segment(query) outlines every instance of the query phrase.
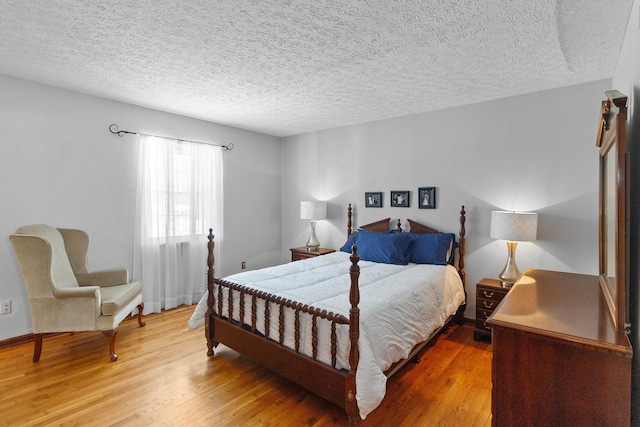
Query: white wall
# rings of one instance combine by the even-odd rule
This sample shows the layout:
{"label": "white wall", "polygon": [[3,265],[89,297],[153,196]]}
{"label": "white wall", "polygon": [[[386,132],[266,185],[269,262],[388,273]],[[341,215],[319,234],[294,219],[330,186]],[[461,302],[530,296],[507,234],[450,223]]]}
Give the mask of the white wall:
{"label": "white wall", "polygon": [[[299,219],[299,200],[320,199],[329,201],[329,220],[318,224],[317,234],[324,246],[337,248],[345,242],[346,204],[354,203],[355,226],[386,217],[418,220],[444,230],[457,231],[460,204],[467,206],[467,288],[470,296],[466,317],[474,317],[475,284],[481,277],[496,277],[506,261],[506,244],[488,237],[490,211],[494,209],[532,210],[539,213],[539,241],[519,244],[517,260],[521,270],[529,267],[597,274],[597,152],[594,143],[600,101],[611,83],[607,80],[452,109],[309,133],[282,139],[220,125],[0,76],[0,198],[2,202],[0,228],[0,300],[13,300],[13,314],[0,316],[0,340],[29,333],[31,329],[25,289],[7,236],[19,226],[39,222],[86,229],[93,238],[88,260],[92,269],[120,266],[131,268],[136,145],[134,136],[119,138],[106,131],[109,124],[118,123],[121,128],[189,139],[235,144],[234,150],[225,154],[225,248],[216,275],[237,273],[243,260],[253,269],[289,260],[289,247],[304,245],[309,234],[309,222]],[[437,186],[437,210],[417,210],[416,191],[419,186]],[[411,208],[389,208],[389,190],[411,190]],[[364,191],[384,191],[384,209],[363,208]]]}
{"label": "white wall", "polygon": [[[280,144],[279,138],[72,92],[0,75],[0,233],[0,300],[13,300],[13,313],[0,316],[0,340],[27,334],[32,331],[28,303],[21,276],[8,236],[20,226],[33,223],[45,223],[59,227],[82,228],[90,234],[89,267],[93,269],[120,267],[132,268],[133,233],[136,177],[137,138],[131,135],[120,138],[108,132],[110,123],[116,123],[123,129],[200,141],[235,144],[235,150],[224,153],[225,181],[225,234],[224,255],[216,261],[218,274],[225,275],[239,271],[241,261],[246,261],[251,269],[271,265],[280,261]],[[203,288],[205,284],[206,260],[203,260]]]}
{"label": "white wall", "polygon": [[630,321],[632,326],[630,339],[634,349],[632,391],[632,425],[640,425],[640,268],[638,260],[640,259],[640,95],[640,31],[640,0],[635,0],[622,47],[613,79],[613,87],[628,96],[628,123],[627,146],[630,157],[631,194],[630,237],[630,288],[629,295]]}
{"label": "white wall", "polygon": [[[519,269],[536,268],[594,274],[598,273],[598,153],[595,144],[600,103],[612,83],[608,80],[594,82],[451,109],[350,126],[284,138],[282,146],[282,260],[289,256],[287,248],[304,245],[309,233],[309,222],[299,219],[299,200],[320,199],[329,202],[329,220],[317,223],[317,235],[323,246],[338,248],[345,242],[346,209],[348,202],[354,204],[356,226],[387,217],[402,219],[405,230],[407,217],[443,230],[457,232],[459,205],[465,205],[467,212],[467,243],[466,260],[468,303],[466,317],[475,318],[475,283],[484,277],[496,277],[505,265],[507,250],[505,242],[489,238],[490,211],[498,209],[534,211],[539,213],[538,240],[532,243],[520,243],[516,249]],[[437,208],[433,210],[418,209],[416,202],[417,187],[435,186],[437,190]],[[411,190],[411,208],[390,208],[390,190]],[[383,191],[383,209],[364,208],[365,191]]]}

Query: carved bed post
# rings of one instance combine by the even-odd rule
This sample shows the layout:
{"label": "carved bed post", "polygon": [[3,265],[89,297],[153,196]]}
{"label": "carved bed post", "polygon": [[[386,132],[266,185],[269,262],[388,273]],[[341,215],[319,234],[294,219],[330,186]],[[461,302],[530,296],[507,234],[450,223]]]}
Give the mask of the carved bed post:
{"label": "carved bed post", "polygon": [[351,307],[349,311],[349,325],[350,347],[349,362],[350,368],[346,383],[346,394],[345,411],[349,419],[350,424],[356,424],[359,420],[359,413],[355,396],[356,395],[355,378],[359,360],[359,349],[358,345],[359,337],[359,324],[360,310],[358,306],[360,299],[359,286],[358,286],[360,271],[358,264],[360,258],[357,252],[359,248],[354,244],[352,247],[350,274],[351,283],[350,288],[350,301]]}
{"label": "carved bed post", "polygon": [[466,212],[463,204],[460,211],[460,218],[459,241],[459,260],[458,265],[459,269],[459,273],[466,290],[466,283],[465,279],[466,273],[464,270],[464,265],[465,243],[465,236],[466,232],[465,228],[466,216],[465,217]]}
{"label": "carved bed post", "polygon": [[211,317],[213,313],[214,299],[214,290],[213,286],[214,272],[214,238],[213,231],[210,227],[208,238],[207,249],[208,247],[207,267],[208,265],[207,274],[207,288],[208,292],[207,307],[207,311],[205,315],[205,334],[207,338],[207,349],[208,347],[207,355],[210,356],[214,355],[212,336],[210,328],[212,327],[211,322]]}
{"label": "carved bed post", "polygon": [[347,215],[348,219],[347,224],[347,238],[352,232],[352,208],[350,202],[348,206],[348,211]]}
{"label": "carved bed post", "polygon": [[[466,230],[465,232],[466,213],[464,205],[461,207],[459,219],[460,223],[458,249],[458,273],[463,283],[465,298],[465,302],[467,298],[466,283],[466,273],[464,269],[465,239]],[[466,302],[458,308],[453,321],[459,325],[463,325],[465,321],[464,318],[464,314],[466,306]]]}

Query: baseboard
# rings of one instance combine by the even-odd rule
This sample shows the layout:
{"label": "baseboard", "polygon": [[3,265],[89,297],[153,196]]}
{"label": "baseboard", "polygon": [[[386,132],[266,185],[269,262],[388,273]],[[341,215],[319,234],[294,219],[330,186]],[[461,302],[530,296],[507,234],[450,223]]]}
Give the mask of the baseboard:
{"label": "baseboard", "polygon": [[24,335],[16,337],[15,337],[0,341],[0,350],[2,349],[11,347],[31,342],[33,342],[34,336],[33,338],[33,334],[26,334],[28,335]]}
{"label": "baseboard", "polygon": [[[11,347],[24,344],[29,343],[34,341],[34,334],[30,333],[22,336],[15,337],[0,341],[0,350]],[[47,333],[43,334],[43,338],[50,337],[66,333],[64,332],[59,332],[55,333]]]}
{"label": "baseboard", "polygon": [[[25,335],[15,337],[0,341],[0,350],[2,349],[11,347],[27,343],[33,342],[34,338],[32,333]],[[470,325],[475,325],[475,319],[464,317],[464,323]],[[45,337],[52,336],[60,334],[61,333],[52,333],[48,334],[45,334]]]}
{"label": "baseboard", "polygon": [[[7,348],[32,342],[34,341],[34,334],[30,333],[22,336],[15,337],[0,341],[0,350],[6,348]],[[46,338],[67,333],[74,333],[72,332],[56,332],[52,333],[44,333],[42,338]],[[136,317],[138,315],[129,315],[124,319],[130,319]]]}

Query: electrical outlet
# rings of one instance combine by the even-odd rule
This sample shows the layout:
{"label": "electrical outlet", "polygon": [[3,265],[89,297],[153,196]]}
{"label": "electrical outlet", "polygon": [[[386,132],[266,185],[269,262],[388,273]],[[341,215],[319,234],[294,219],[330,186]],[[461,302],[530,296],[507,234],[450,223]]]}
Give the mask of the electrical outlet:
{"label": "electrical outlet", "polygon": [[246,269],[246,261],[242,261],[241,266],[241,268],[242,270]]}
{"label": "electrical outlet", "polygon": [[0,302],[0,314],[7,314],[11,313],[11,300],[8,300]]}

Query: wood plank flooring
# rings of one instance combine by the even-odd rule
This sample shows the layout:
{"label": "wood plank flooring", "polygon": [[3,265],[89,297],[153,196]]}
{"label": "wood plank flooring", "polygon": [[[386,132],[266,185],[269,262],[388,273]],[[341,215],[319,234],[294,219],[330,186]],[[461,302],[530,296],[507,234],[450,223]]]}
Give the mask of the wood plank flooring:
{"label": "wood plank flooring", "polygon": [[[189,331],[186,325],[194,307],[183,307],[145,317],[146,327],[139,328],[135,319],[127,319],[121,324],[116,342],[117,362],[109,362],[107,339],[99,332],[86,332],[45,338],[40,363],[32,364],[33,343],[25,344],[0,350],[0,426],[39,426],[43,425],[86,426],[273,426],[347,426],[346,418],[342,410],[263,368],[225,347],[219,346],[213,358],[206,358],[206,344],[203,330]],[[387,396],[382,404],[362,422],[361,426],[490,426],[491,344],[473,341],[473,327],[465,325],[453,328],[422,354],[420,363],[406,365],[387,382]]]}

